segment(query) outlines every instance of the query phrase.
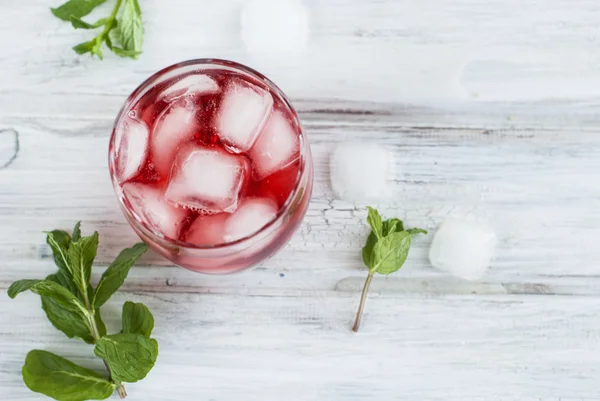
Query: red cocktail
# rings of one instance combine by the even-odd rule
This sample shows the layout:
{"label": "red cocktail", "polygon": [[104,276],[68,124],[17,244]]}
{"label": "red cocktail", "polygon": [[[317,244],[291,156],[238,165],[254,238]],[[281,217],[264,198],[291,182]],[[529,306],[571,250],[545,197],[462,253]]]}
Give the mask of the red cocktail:
{"label": "red cocktail", "polygon": [[313,174],[310,150],[294,109],[281,91],[269,80],[255,71],[236,63],[219,60],[204,59],[185,62],[166,68],[151,77],[133,92],[118,115],[109,148],[109,164],[112,181],[125,216],[139,236],[161,254],[178,265],[200,272],[223,273],[240,270],[260,262],[285,245],[299,225],[307,209],[312,189]]}

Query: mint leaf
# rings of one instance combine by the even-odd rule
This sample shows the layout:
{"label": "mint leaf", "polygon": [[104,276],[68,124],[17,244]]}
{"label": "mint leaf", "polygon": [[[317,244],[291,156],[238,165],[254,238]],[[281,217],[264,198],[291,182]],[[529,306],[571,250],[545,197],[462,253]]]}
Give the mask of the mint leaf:
{"label": "mint leaf", "polygon": [[19,293],[24,292],[30,290],[34,286],[42,282],[42,280],[27,280],[23,279],[25,280],[20,280],[15,282],[10,286],[8,290],[8,294],[11,299],[14,299]]}
{"label": "mint leaf", "polygon": [[81,223],[80,221],[75,224],[72,234],[72,242],[76,242],[80,240],[81,238],[81,231],[80,229]]}
{"label": "mint leaf", "polygon": [[76,53],[81,55],[86,53],[91,52],[94,47],[95,43],[95,39],[93,40],[88,42],[84,42],[75,46],[72,48]]}
{"label": "mint leaf", "polygon": [[125,50],[119,47],[113,46],[109,48],[117,55],[121,57],[129,57],[135,59],[142,53],[141,51],[127,50]]}
{"label": "mint leaf", "polygon": [[[91,334],[85,318],[80,312],[75,312],[64,309],[59,302],[53,298],[46,296],[41,296],[42,308],[45,312],[49,320],[55,328],[64,333],[67,337],[72,338],[76,337],[81,339],[87,343],[92,344],[95,342]],[[53,281],[59,283],[60,279],[57,274],[46,277],[46,280]]]}
{"label": "mint leaf", "polygon": [[[108,20],[105,18],[99,20],[93,24],[90,24],[77,17],[71,15],[70,20],[71,23],[74,29],[84,29],[86,30],[95,29],[105,25]],[[77,239],[73,239],[74,242]]]}
{"label": "mint leaf", "polygon": [[73,295],[78,296],[78,289],[74,284],[71,278],[63,271],[59,270],[53,275],[49,276],[46,278],[59,284],[63,287],[69,290]]}
{"label": "mint leaf", "polygon": [[93,25],[88,23],[77,17],[71,15],[70,19],[71,25],[76,29],[83,29],[87,30],[96,28]]}
{"label": "mint leaf", "polygon": [[383,235],[383,229],[382,218],[377,210],[367,206],[368,214],[367,221],[377,238],[381,238]]}
{"label": "mint leaf", "polygon": [[375,264],[373,268],[377,273],[384,274],[390,274],[400,269],[406,260],[411,244],[411,237],[409,233],[405,231],[400,232],[394,232],[385,237],[381,238],[374,246],[373,251]]}
{"label": "mint leaf", "polygon": [[107,329],[101,317],[100,311],[99,307],[98,309],[95,309],[95,312],[94,317],[98,331],[100,337],[104,337],[107,333]]}
{"label": "mint leaf", "polygon": [[85,318],[79,313],[70,311],[63,308],[59,302],[52,298],[44,296],[41,300],[43,309],[47,317],[54,327],[65,334],[68,338],[79,338],[89,344],[93,344],[94,340],[88,327],[85,322]]}
{"label": "mint leaf", "polygon": [[63,272],[68,273],[67,277],[71,276],[70,275],[70,268],[68,265],[67,256],[67,252],[71,242],[71,238],[67,232],[60,230],[53,230],[55,231],[48,232],[46,242],[51,248],[56,266]]}
{"label": "mint leaf", "polygon": [[[384,237],[393,232],[399,232],[404,230],[403,222],[400,220],[395,218],[386,220],[381,223],[381,217],[377,211],[369,207],[369,214],[368,221],[371,226],[377,227],[381,226],[381,230],[380,237]],[[366,243],[362,250],[363,261],[367,267],[371,268],[374,266],[373,249],[378,239],[377,233],[373,230],[369,235]],[[372,220],[373,224],[370,224]]]}
{"label": "mint leaf", "polygon": [[153,339],[149,339],[140,334],[123,333],[121,334],[109,335],[100,339],[94,349],[95,355],[105,360],[110,368],[112,379],[122,382],[135,382],[144,378],[154,365],[158,355],[158,343]]}
{"label": "mint leaf", "polygon": [[406,230],[410,235],[423,234],[428,234],[428,232],[426,230],[418,228],[413,228]]}
{"label": "mint leaf", "polygon": [[373,249],[374,246],[377,242],[377,237],[373,231],[369,235],[366,243],[362,250],[363,260],[366,266],[370,268],[374,266]]}
{"label": "mint leaf", "polygon": [[391,218],[393,219],[388,219],[383,222],[383,236],[386,236],[392,232],[399,232],[404,231],[404,226],[402,221],[396,218]]}
{"label": "mint leaf", "polygon": [[145,243],[139,243],[132,247],[123,250],[111,264],[103,274],[96,288],[93,301],[94,307],[99,308],[118,290],[125,280],[131,267],[137,260],[137,259],[147,251],[148,247]]}
{"label": "mint leaf", "polygon": [[130,57],[137,58],[137,55],[141,53],[143,44],[144,27],[143,26],[142,15],[138,0],[125,0],[124,10],[121,18],[118,24],[118,36],[122,49],[117,47],[119,55],[131,54]]}
{"label": "mint leaf", "polygon": [[25,364],[22,369],[23,380],[29,389],[33,391],[61,401],[103,400],[111,396],[116,386],[95,372],[75,364],[66,359],[49,352],[40,350],[32,350],[27,355]]}
{"label": "mint leaf", "polygon": [[84,300],[88,296],[87,291],[93,262],[96,256],[98,245],[98,233],[94,232],[92,236],[82,238],[78,241],[72,243],[68,250],[67,257],[72,270],[72,278],[80,293]]}
{"label": "mint leaf", "polygon": [[144,304],[127,301],[123,306],[122,321],[122,333],[129,333],[140,334],[148,338],[150,338],[154,325],[154,320],[153,316],[149,310]]}
{"label": "mint leaf", "polygon": [[51,8],[51,12],[58,18],[64,21],[69,21],[70,17],[73,16],[77,18],[83,17],[89,14],[93,9],[102,4],[107,0],[70,0],[65,3],[59,7],[55,8]]}
{"label": "mint leaf", "polygon": [[[68,252],[72,239],[67,232],[60,230],[54,230],[54,231],[47,233],[47,237],[46,241],[52,250],[55,263],[59,269],[58,273],[56,275],[56,280],[52,280],[66,288],[75,295],[77,294],[77,289],[72,281],[71,267],[68,261]],[[75,227],[74,234],[76,236],[78,226]]]}
{"label": "mint leaf", "polygon": [[67,310],[75,312],[84,310],[84,307],[78,299],[70,292],[65,288],[55,282],[48,280],[19,280],[11,285],[8,290],[9,297],[14,298],[20,293],[29,290],[39,295],[51,297]]}

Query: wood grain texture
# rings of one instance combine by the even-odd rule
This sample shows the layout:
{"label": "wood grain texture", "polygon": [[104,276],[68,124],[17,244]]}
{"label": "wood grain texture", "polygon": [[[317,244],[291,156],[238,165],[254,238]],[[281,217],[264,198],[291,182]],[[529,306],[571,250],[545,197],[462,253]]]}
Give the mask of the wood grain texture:
{"label": "wood grain texture", "polygon": [[[107,172],[107,145],[112,123],[127,94],[152,73],[169,64],[190,58],[219,57],[246,63],[271,77],[293,100],[310,141],[315,161],[315,192],[303,226],[285,249],[253,270],[229,276],[204,276],[175,267],[150,253],[132,271],[122,293],[108,305],[108,321],[116,330],[118,306],[126,299],[146,302],[155,314],[162,357],[149,379],[131,386],[131,400],[487,400],[598,399],[600,277],[600,135],[600,8],[594,0],[441,0],[427,6],[417,1],[304,0],[311,16],[311,36],[305,53],[251,54],[244,50],[239,35],[239,11],[243,0],[146,0],[143,5],[147,33],[145,51],[138,62],[108,56],[103,62],[75,55],[69,48],[90,36],[54,19],[47,8],[61,1],[31,0],[27,2],[0,2],[0,290],[16,279],[40,277],[54,269],[42,230],[71,227],[76,220],[84,220],[84,231],[99,230],[101,240],[94,280],[122,248],[138,240],[118,209]],[[329,151],[338,143],[351,140],[372,141],[386,145],[395,156],[394,197],[376,206],[387,216],[400,216],[409,224],[434,230],[447,215],[475,214],[492,222],[500,239],[497,258],[481,282],[465,282],[433,270],[426,259],[431,236],[418,238],[402,272],[374,281],[361,334],[353,335],[349,330],[365,274],[359,250],[367,234],[365,205],[337,200],[329,185]],[[42,400],[24,387],[19,376],[26,351],[34,347],[51,350],[95,368],[90,348],[66,339],[43,319],[35,296],[27,295],[13,301],[0,294],[0,400]]]}
{"label": "wood grain texture", "polygon": [[[110,329],[118,327],[118,308],[127,298],[148,305],[156,314],[156,337],[160,339],[160,356],[156,367],[144,381],[128,386],[131,399],[153,400],[208,399],[239,399],[250,400],[279,399],[310,400],[319,399],[364,400],[423,399],[427,400],[494,399],[599,399],[597,383],[600,332],[597,324],[590,324],[600,312],[600,302],[579,298],[513,296],[508,299],[490,296],[476,298],[459,296],[425,297],[419,295],[403,297],[372,296],[367,305],[365,319],[358,335],[349,331],[357,300],[355,296],[324,292],[317,296],[291,295],[266,297],[243,295],[148,293],[120,294],[106,306],[105,318]],[[18,384],[23,355],[31,348],[39,347],[60,353],[86,366],[102,369],[88,345],[75,343],[50,328],[35,296],[27,295],[15,302],[3,295],[0,302],[2,308],[0,346],[2,357],[0,387],[1,399],[28,400],[38,399]]]}

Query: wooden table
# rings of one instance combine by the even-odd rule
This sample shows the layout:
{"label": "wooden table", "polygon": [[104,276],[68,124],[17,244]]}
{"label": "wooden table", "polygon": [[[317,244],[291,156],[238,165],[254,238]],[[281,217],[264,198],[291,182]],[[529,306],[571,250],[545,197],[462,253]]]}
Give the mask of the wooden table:
{"label": "wooden table", "polygon": [[[81,364],[102,370],[89,345],[70,340],[50,326],[32,293],[10,301],[4,291],[15,279],[43,277],[54,269],[42,230],[69,228],[80,219],[85,232],[99,230],[101,240],[94,279],[122,248],[138,240],[119,210],[107,173],[107,144],[114,117],[128,94],[145,78],[164,66],[189,58],[212,57],[232,59],[254,67],[276,81],[295,103],[312,146],[316,173],[313,199],[303,225],[286,248],[264,264],[238,275],[208,276],[179,269],[151,252],[134,268],[121,292],[104,308],[109,329],[118,330],[119,307],[125,299],[146,303],[155,314],[160,351],[159,362],[146,380],[128,386],[130,400],[559,400],[600,399],[600,112],[600,7],[596,0],[459,0],[417,1],[305,0],[312,22],[307,51],[259,55],[246,52],[239,37],[239,0],[141,0],[147,30],[145,52],[137,62],[108,55],[104,61],[77,56],[69,47],[90,38],[90,32],[76,31],[52,16],[47,8],[61,1],[34,0],[15,2],[0,3],[0,289],[0,400],[43,400],[23,385],[20,370],[28,349],[50,349]],[[482,282],[465,282],[434,270],[426,258],[432,235],[418,239],[403,270],[392,276],[375,278],[360,333],[349,331],[366,273],[359,254],[367,233],[365,206],[336,200],[329,183],[328,153],[336,143],[361,139],[388,145],[396,154],[395,197],[390,203],[376,205],[385,216],[404,218],[408,224],[434,230],[446,216],[472,212],[491,220],[500,238],[497,258]]]}

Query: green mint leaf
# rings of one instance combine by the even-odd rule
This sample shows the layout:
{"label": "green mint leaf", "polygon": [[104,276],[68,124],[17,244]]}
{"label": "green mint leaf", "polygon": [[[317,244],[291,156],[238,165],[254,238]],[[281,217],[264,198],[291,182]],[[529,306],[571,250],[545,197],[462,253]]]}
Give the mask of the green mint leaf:
{"label": "green mint leaf", "polygon": [[73,28],[78,29],[86,29],[84,30],[94,29],[93,25],[86,22],[79,18],[74,16],[70,16],[70,21]]}
{"label": "green mint leaf", "polygon": [[11,299],[14,299],[19,293],[24,292],[30,290],[34,286],[42,282],[42,280],[38,280],[32,279],[34,280],[20,280],[15,282],[10,286],[8,290],[8,294]]}
{"label": "green mint leaf", "polygon": [[374,265],[373,248],[377,242],[377,237],[373,231],[369,235],[366,243],[362,250],[363,261],[367,267],[372,268]]}
{"label": "green mint leaf", "polygon": [[78,18],[84,17],[90,13],[93,9],[102,4],[106,2],[106,0],[70,0],[65,3],[59,7],[55,8],[51,8],[51,12],[58,18],[64,21],[69,21],[71,16]]}
{"label": "green mint leaf", "polygon": [[11,285],[8,290],[9,297],[14,298],[20,293],[29,290],[39,295],[50,297],[57,301],[63,308],[73,312],[83,311],[84,307],[78,299],[67,289],[53,281],[47,280],[19,280]]}
{"label": "green mint leaf", "polygon": [[95,44],[95,38],[94,40],[82,43],[77,45],[72,48],[76,53],[81,55],[84,54],[91,52]]}
{"label": "green mint leaf", "polygon": [[418,228],[413,228],[406,230],[410,235],[423,234],[428,234],[428,232],[426,230]]}
{"label": "green mint leaf", "polygon": [[136,382],[146,377],[147,373],[151,370],[155,363],[158,355],[158,343],[153,339],[149,339],[140,334],[123,333],[103,337],[99,340],[94,349],[95,355],[105,360],[109,366],[113,380],[124,382]]}
{"label": "green mint leaf", "polygon": [[123,333],[127,333],[140,334],[148,338],[150,338],[154,325],[154,320],[153,316],[149,310],[144,304],[127,301],[123,306],[122,321],[122,329]]}
{"label": "green mint leaf", "polygon": [[137,260],[137,259],[147,251],[148,247],[145,243],[138,243],[131,248],[127,248],[120,253],[103,274],[96,288],[93,301],[94,307],[99,308],[118,290],[125,280],[131,267]]}
{"label": "green mint leaf", "polygon": [[119,22],[116,20],[113,21],[113,26],[109,32],[106,36],[107,45],[111,50],[113,46],[113,45],[117,44],[120,45],[120,33],[118,28]]}
{"label": "green mint leaf", "polygon": [[67,258],[72,269],[72,278],[82,297],[87,297],[87,289],[89,285],[89,280],[91,275],[92,265],[97,253],[98,243],[98,233],[94,232],[93,236],[83,237],[78,242],[73,242],[69,248],[67,255]]}
{"label": "green mint leaf", "polygon": [[384,274],[390,274],[400,269],[406,260],[411,244],[411,235],[405,231],[400,232],[394,232],[385,237],[379,239],[373,249],[375,264],[373,268],[377,273]]}
{"label": "green mint leaf", "polygon": [[129,50],[125,50],[119,47],[114,46],[110,46],[110,49],[117,55],[121,57],[129,57],[135,59],[137,59],[140,54],[143,52],[139,51]]}
{"label": "green mint leaf", "polygon": [[81,238],[81,231],[80,229],[81,223],[80,221],[75,224],[72,234],[72,242],[76,242],[80,240]]}
{"label": "green mint leaf", "polygon": [[79,313],[67,310],[57,301],[51,297],[43,296],[41,300],[43,309],[47,317],[53,326],[70,338],[79,338],[89,344],[93,344],[94,341],[90,333],[90,330],[85,322],[85,318]]}
{"label": "green mint leaf", "polygon": [[391,223],[386,225],[387,222],[384,222],[383,233],[384,231],[384,236],[387,235],[391,232],[395,232],[397,227],[398,223],[397,221],[392,221]]}
{"label": "green mint leaf", "polygon": [[383,230],[382,219],[378,211],[371,207],[367,207],[368,213],[367,221],[377,238],[381,238],[383,235]]}
{"label": "green mint leaf", "polygon": [[[71,15],[70,20],[70,21],[72,25],[75,29],[84,29],[86,30],[95,29],[105,25],[108,20],[108,19],[104,18],[99,20],[93,24],[90,24],[77,17]],[[72,240],[75,241],[75,239]]]}
{"label": "green mint leaf", "polygon": [[[137,58],[137,55],[142,51],[144,31],[141,9],[137,0],[125,0],[124,10],[121,18],[118,24],[118,32],[119,42],[124,52],[134,52],[130,54],[137,54],[129,57]],[[126,54],[122,52],[121,54]]]}
{"label": "green mint leaf", "polygon": [[62,271],[66,273],[70,276],[70,268],[68,264],[67,256],[67,252],[71,242],[71,238],[67,232],[60,230],[53,230],[55,231],[48,232],[46,242],[51,248],[56,266]]}
{"label": "green mint leaf", "polygon": [[[41,296],[42,308],[45,312],[47,317],[54,327],[65,334],[68,338],[79,338],[87,343],[92,344],[94,343],[90,330],[86,322],[86,318],[79,312],[70,311],[63,308],[61,304],[53,298],[46,296]],[[61,284],[61,279],[59,276],[60,271],[58,274],[50,275],[45,279]]]}
{"label": "green mint leaf", "polygon": [[96,324],[100,337],[102,337],[106,336],[107,332],[106,326],[101,317],[100,311],[99,307],[98,309],[95,309],[95,314],[94,316]]}
{"label": "green mint leaf", "polygon": [[50,279],[55,282],[59,284],[70,291],[74,295],[78,296],[78,290],[70,277],[70,274],[66,273],[60,270],[56,273],[46,278],[47,280]]}
{"label": "green mint leaf", "polygon": [[369,214],[367,220],[373,231],[368,236],[366,244],[362,250],[363,260],[366,266],[370,268],[374,267],[373,248],[378,239],[387,235],[392,232],[399,231],[403,231],[403,224],[401,220],[397,219],[389,219],[382,222],[382,219],[377,210],[376,210],[368,206]]}
{"label": "green mint leaf", "polygon": [[22,369],[23,380],[29,389],[60,401],[71,401],[102,400],[111,396],[116,386],[95,372],[73,363],[66,359],[46,351],[38,350],[32,350],[27,355],[25,364]]}
{"label": "green mint leaf", "polygon": [[392,219],[388,219],[383,222],[383,236],[386,236],[392,232],[399,232],[404,231],[404,226],[402,221],[398,219],[394,218]]}

